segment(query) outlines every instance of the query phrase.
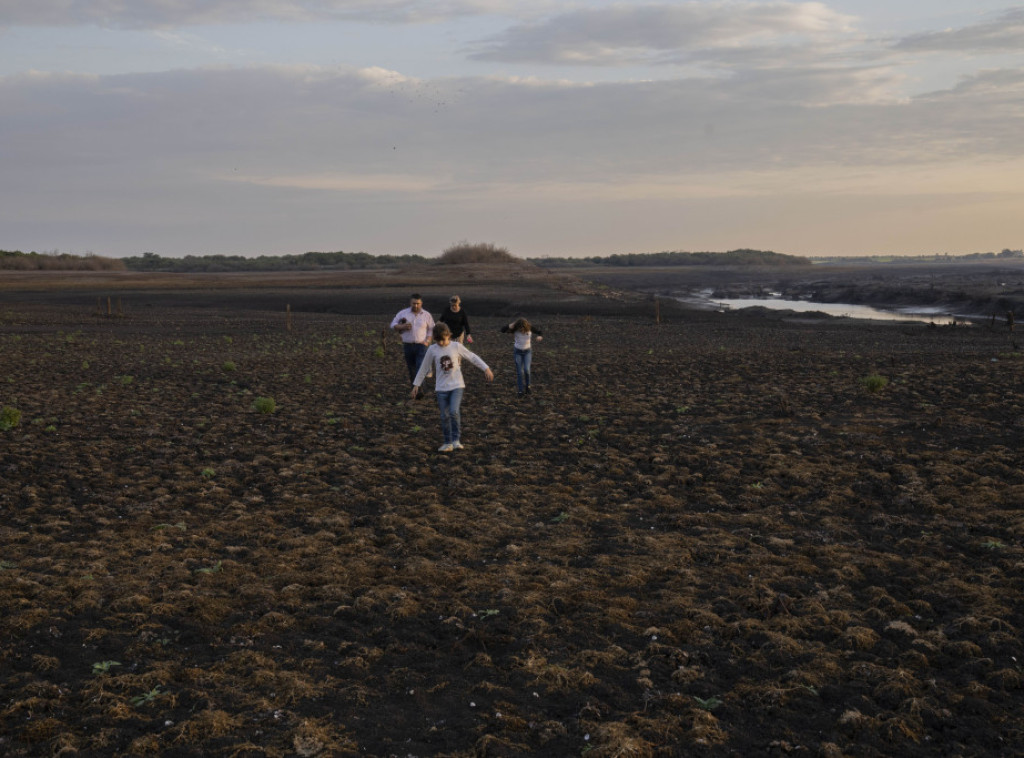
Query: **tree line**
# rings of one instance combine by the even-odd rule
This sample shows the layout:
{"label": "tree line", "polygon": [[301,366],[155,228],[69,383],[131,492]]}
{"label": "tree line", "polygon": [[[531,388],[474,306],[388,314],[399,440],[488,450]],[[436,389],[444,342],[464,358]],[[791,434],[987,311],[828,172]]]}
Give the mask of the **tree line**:
{"label": "tree line", "polygon": [[[236,255],[187,255],[183,257],[166,257],[150,252],[135,256],[120,258],[54,252],[44,253],[0,250],[0,270],[45,271],[121,271],[190,273],[211,272],[334,270],[382,269],[419,264],[507,263],[522,260],[511,255],[506,248],[489,244],[462,242],[447,248],[438,259],[416,254],[389,254],[375,255],[363,252],[309,252],[298,254],[248,256]],[[604,256],[529,258],[528,262],[543,268],[694,266],[797,266],[815,263],[869,263],[964,262],[994,260],[1016,260],[1024,258],[1024,251],[1005,249],[1000,252],[977,253],[955,256],[946,254],[913,256],[805,257],[751,249],[738,249],[725,252],[671,252],[615,254]]]}
{"label": "tree line", "polygon": [[295,271],[328,269],[351,270],[383,268],[426,262],[426,258],[419,255],[373,255],[362,252],[307,252],[302,254],[246,256],[236,255],[189,255],[179,258],[164,257],[150,252],[122,259],[128,270],[150,272],[221,272],[244,271]]}
{"label": "tree line", "polygon": [[555,268],[593,266],[640,267],[673,266],[724,265],[749,266],[776,266],[811,265],[810,258],[750,249],[738,249],[725,252],[686,252],[678,251],[653,253],[615,254],[608,256],[594,256],[579,258],[535,258],[529,260],[537,266]]}

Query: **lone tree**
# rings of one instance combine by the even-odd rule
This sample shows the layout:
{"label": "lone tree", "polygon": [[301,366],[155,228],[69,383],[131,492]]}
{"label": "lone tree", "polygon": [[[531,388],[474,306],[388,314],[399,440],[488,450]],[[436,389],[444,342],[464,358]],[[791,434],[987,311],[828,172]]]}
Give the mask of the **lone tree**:
{"label": "lone tree", "polygon": [[462,241],[451,246],[444,250],[437,262],[448,265],[459,264],[488,263],[513,263],[518,261],[506,248],[497,246],[491,243],[470,243],[466,241]]}

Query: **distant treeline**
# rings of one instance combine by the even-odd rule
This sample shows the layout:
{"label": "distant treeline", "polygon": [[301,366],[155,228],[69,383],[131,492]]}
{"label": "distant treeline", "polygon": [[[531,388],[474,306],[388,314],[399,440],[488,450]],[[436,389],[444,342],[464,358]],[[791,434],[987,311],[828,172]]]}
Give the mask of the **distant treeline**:
{"label": "distant treeline", "polygon": [[[429,263],[497,263],[517,260],[506,249],[490,245],[460,243],[446,250],[440,258],[428,258],[421,255],[377,255],[361,252],[308,252],[300,254],[248,257],[240,255],[188,255],[180,258],[166,257],[150,252],[123,259],[55,252],[43,253],[0,250],[0,270],[45,271],[84,271],[197,272],[339,270],[378,269]],[[831,263],[931,263],[1023,259],[1024,251],[1005,249],[998,253],[991,252],[959,255],[828,257],[804,257],[750,249],[739,249],[726,252],[671,252],[624,254],[575,258],[533,258],[528,261],[543,268],[576,268],[592,266],[637,267],[694,266],[700,265],[765,266],[779,267]]]}
{"label": "distant treeline", "polygon": [[126,269],[134,271],[159,272],[218,272],[241,271],[291,271],[329,269],[349,270],[383,268],[427,262],[425,257],[418,255],[373,255],[361,252],[350,253],[340,252],[308,252],[303,254],[249,257],[237,255],[205,255],[201,256],[189,255],[179,258],[169,258],[148,252],[141,255],[123,259]]}
{"label": "distant treeline", "polygon": [[605,257],[595,256],[579,258],[537,258],[529,260],[537,266],[555,268],[580,267],[597,265],[623,267],[686,266],[707,265],[774,266],[811,265],[811,259],[767,251],[747,249],[739,249],[726,252],[667,252],[636,254],[615,254]]}
{"label": "distant treeline", "polygon": [[898,256],[894,255],[884,256],[838,257],[812,257],[812,261],[818,263],[934,263],[950,262],[948,263],[996,260],[1019,259],[1024,258],[1024,250],[1003,249],[1000,253],[991,252],[967,254],[961,255],[938,254],[911,256]]}
{"label": "distant treeline", "polygon": [[91,255],[82,256],[71,254],[10,251],[0,250],[0,270],[37,271],[112,271],[125,270],[126,266],[122,260]]}

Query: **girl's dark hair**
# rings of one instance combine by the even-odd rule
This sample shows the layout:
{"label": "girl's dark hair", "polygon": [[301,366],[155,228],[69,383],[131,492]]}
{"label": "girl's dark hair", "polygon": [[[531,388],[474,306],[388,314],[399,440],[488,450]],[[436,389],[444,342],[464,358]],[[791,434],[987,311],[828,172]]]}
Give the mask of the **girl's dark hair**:
{"label": "girl's dark hair", "polygon": [[443,322],[435,323],[433,330],[433,337],[434,341],[439,342],[445,337],[450,337],[451,333],[449,326]]}
{"label": "girl's dark hair", "polygon": [[514,322],[513,327],[513,332],[518,331],[525,333],[529,333],[532,332],[530,322],[525,318],[519,318]]}

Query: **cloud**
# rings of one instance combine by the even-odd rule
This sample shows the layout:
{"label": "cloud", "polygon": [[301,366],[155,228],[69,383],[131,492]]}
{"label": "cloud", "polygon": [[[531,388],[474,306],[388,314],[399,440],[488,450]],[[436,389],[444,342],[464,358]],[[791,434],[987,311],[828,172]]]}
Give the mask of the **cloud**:
{"label": "cloud", "polygon": [[531,8],[548,7],[546,0],[129,0],[90,0],[86,2],[70,2],[66,0],[0,0],[0,26],[69,26],[92,25],[106,28],[139,29],[171,28],[208,24],[245,23],[259,21],[303,22],[336,20],[393,23],[427,22],[448,18],[493,13],[527,12]]}
{"label": "cloud", "polygon": [[217,178],[221,181],[250,184],[255,186],[307,190],[317,190],[335,192],[386,193],[420,193],[438,190],[443,184],[443,179],[439,177],[396,174],[378,174],[318,173],[299,175],[248,176],[234,172],[230,174],[222,174]]}
{"label": "cloud", "polygon": [[[806,208],[816,204],[854,232],[871,224],[851,221],[853,195],[872,212],[897,217],[901,191],[915,194],[916,209],[961,203],[960,194],[972,194],[975,205],[1003,209],[1020,200],[1019,177],[1024,155],[1018,130],[1024,71],[984,71],[949,89],[899,101],[838,98],[836,92],[869,90],[878,71],[768,70],[732,76],[586,85],[496,78],[418,79],[382,68],[277,67],[203,69],[115,76],[34,74],[0,77],[0,176],[0,223],[8,247],[112,250],[104,241],[119,238],[122,252],[256,252],[312,249],[433,250],[465,236],[481,235],[512,244],[529,237],[532,253],[543,251],[543,238],[563,239],[597,230],[610,249],[741,246],[734,234],[780,249],[794,244],[741,228],[737,215],[755,218],[790,201],[791,239],[811,239],[815,220]],[[694,230],[691,237],[648,241],[644,227]],[[693,219],[682,227],[678,219],[684,205]]]}
{"label": "cloud", "polygon": [[917,34],[903,38],[896,46],[897,50],[911,52],[927,52],[1000,53],[1007,52],[1018,53],[1024,50],[1024,9],[1019,8],[1008,11],[991,21],[963,28]]}
{"label": "cloud", "polygon": [[615,184],[636,176],[703,174],[708,171],[785,171],[807,166],[912,165],[942,160],[1024,155],[1017,127],[1024,86],[1024,71],[987,71],[948,90],[906,100],[859,100],[854,96],[886,83],[884,75],[870,71],[760,71],[732,77],[588,85],[495,79],[418,80],[384,69],[297,67],[223,68],[114,76],[31,74],[0,79],[0,143],[8,146],[0,161],[8,186],[122,181],[125,186],[159,180],[182,185],[223,180],[280,189],[453,192],[483,186],[562,182]]}
{"label": "cloud", "polygon": [[855,32],[855,18],[832,10],[818,2],[718,2],[689,2],[681,4],[616,5],[602,8],[577,10],[534,23],[514,26],[497,37],[481,42],[470,57],[480,60],[515,62],[529,61],[552,64],[617,65],[644,63],[681,63],[721,57],[731,51],[802,47],[843,38]]}

